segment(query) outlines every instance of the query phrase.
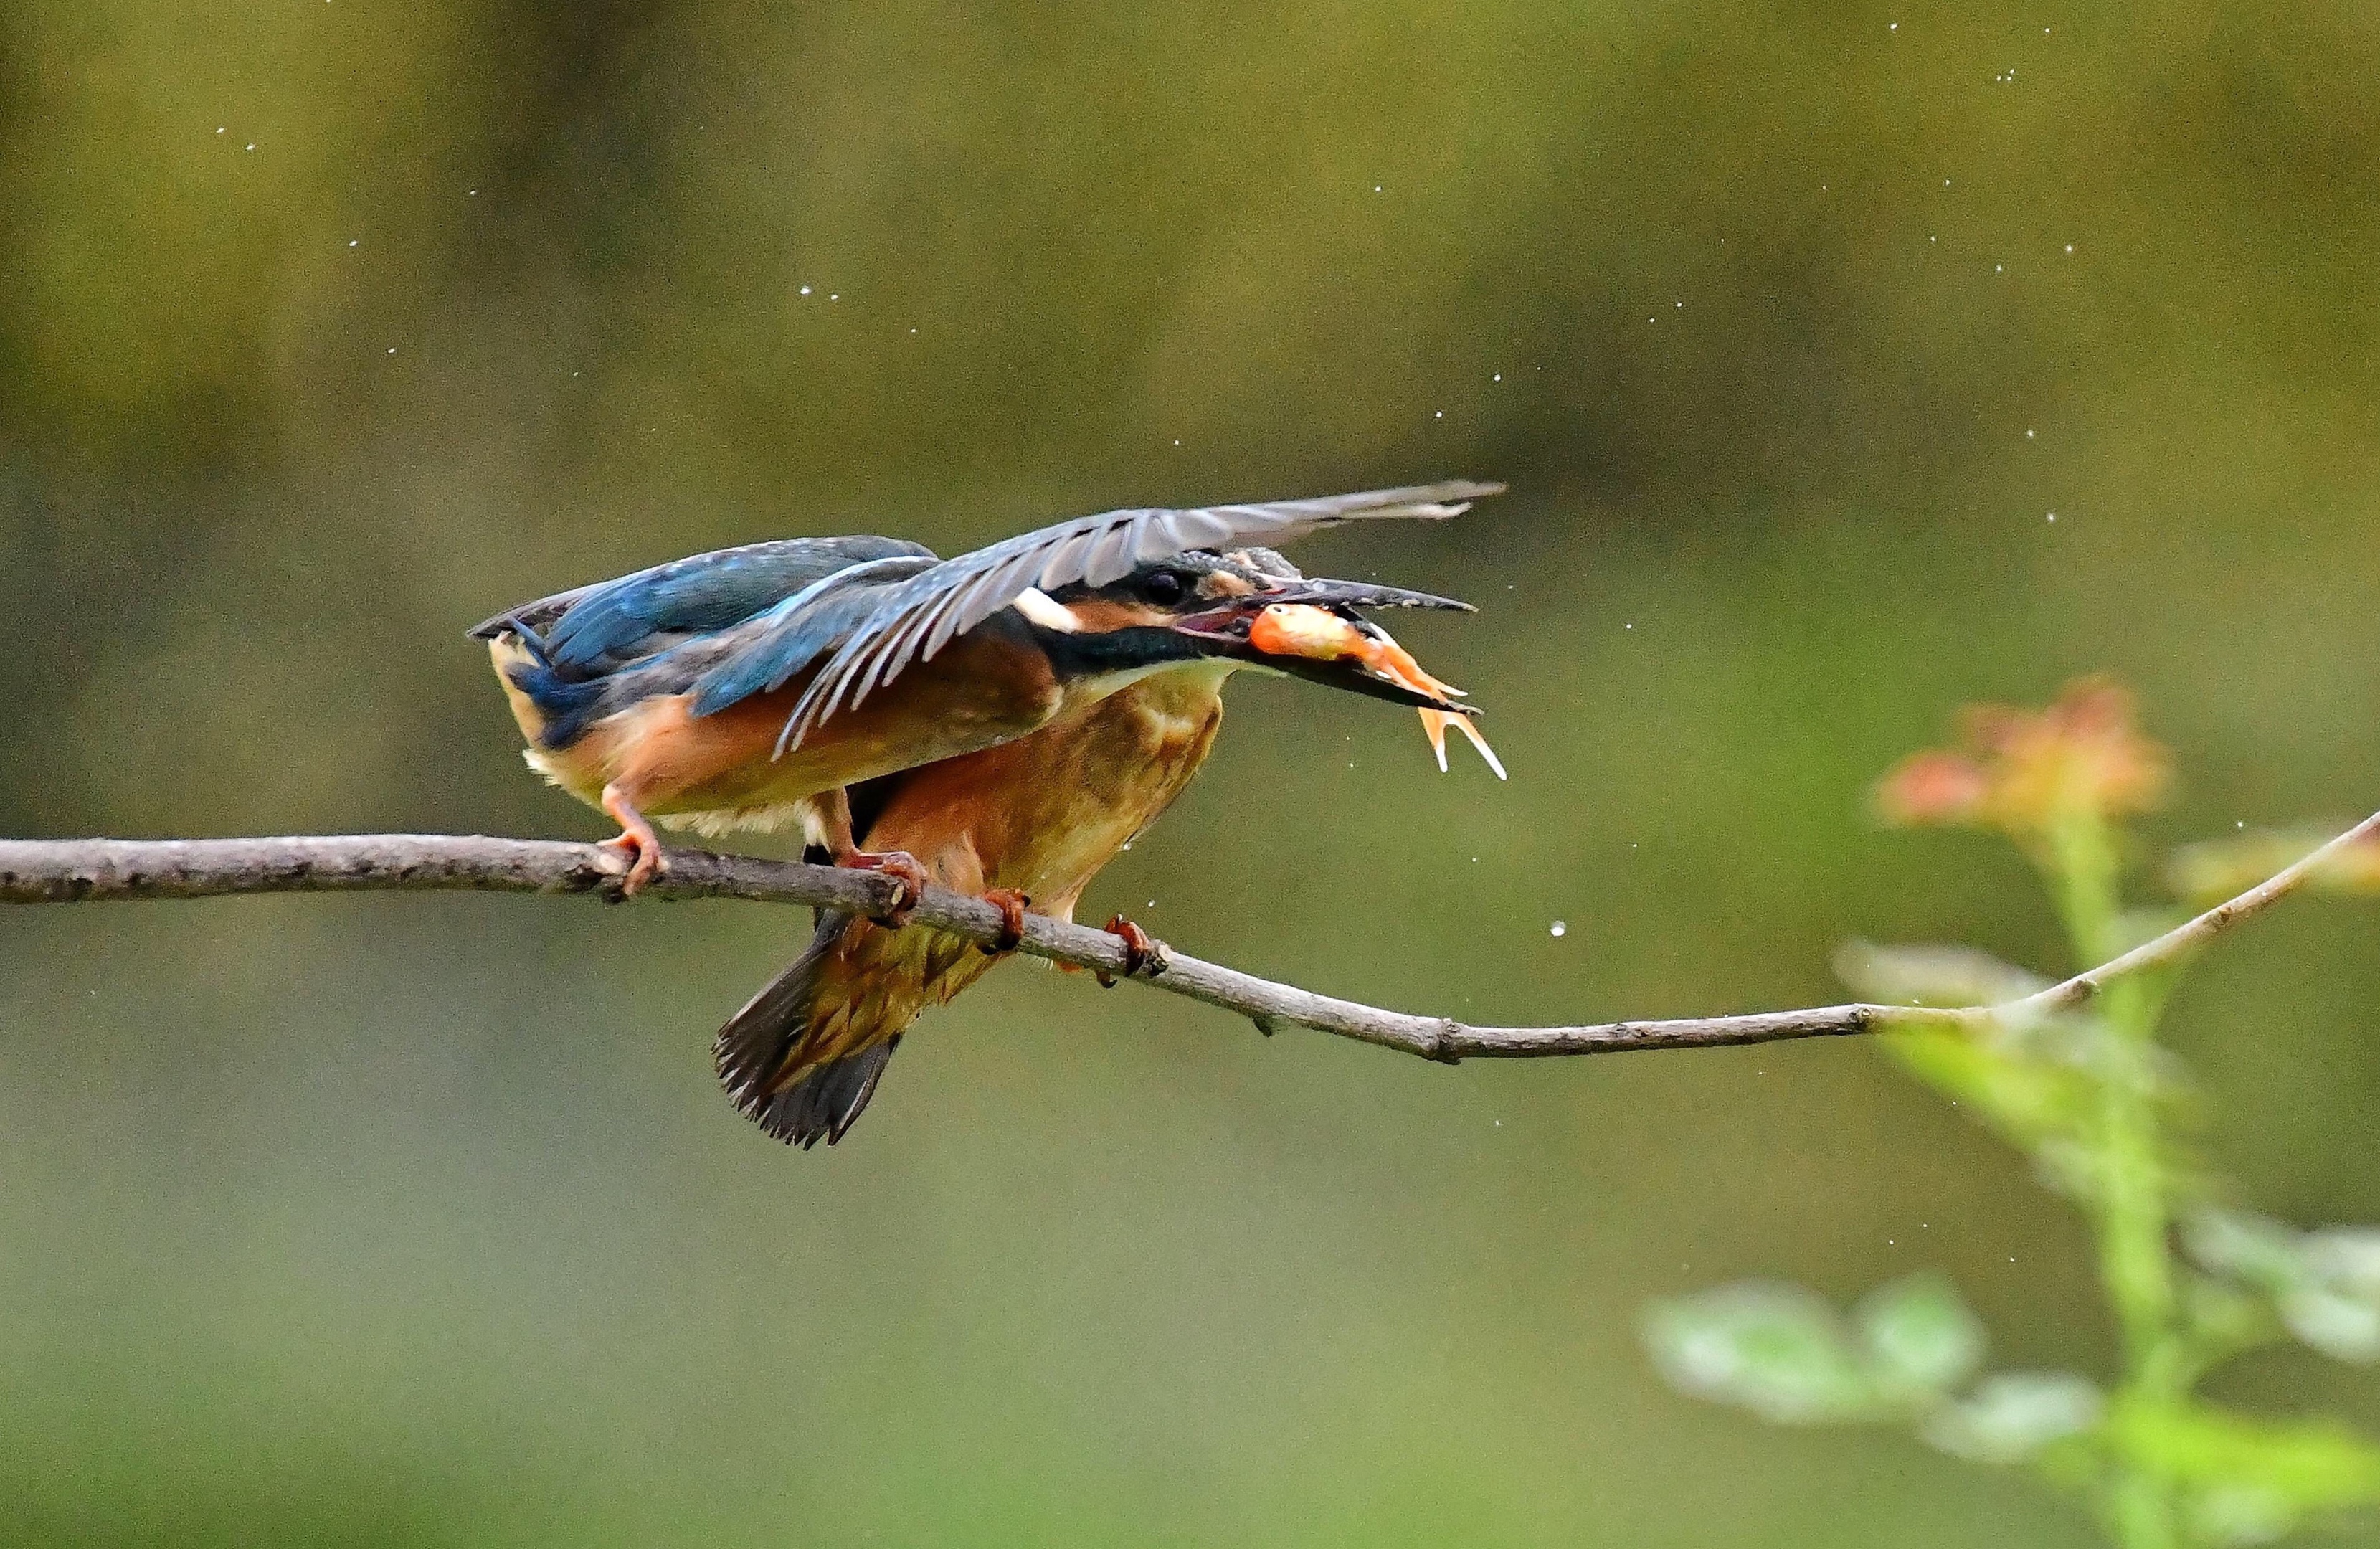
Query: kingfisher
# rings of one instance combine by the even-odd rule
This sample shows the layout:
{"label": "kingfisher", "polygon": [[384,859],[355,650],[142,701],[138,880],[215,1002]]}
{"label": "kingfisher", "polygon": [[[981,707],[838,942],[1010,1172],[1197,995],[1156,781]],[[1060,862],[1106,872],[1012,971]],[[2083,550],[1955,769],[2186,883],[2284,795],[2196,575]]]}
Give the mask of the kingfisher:
{"label": "kingfisher", "polygon": [[1309,499],[1182,509],[1127,509],[1073,518],[946,560],[917,543],[873,535],[784,539],[707,553],[522,604],[477,625],[528,747],[526,760],[555,786],[609,815],[622,830],[603,846],[626,862],[623,893],[641,890],[665,864],[655,823],[716,838],[741,830],[797,829],[807,848],[836,865],[887,872],[903,884],[896,922],[920,895],[929,872],[906,849],[863,847],[848,792],[868,781],[991,750],[1077,717],[1119,691],[1151,678],[1258,664],[1412,705],[1443,703],[1436,695],[1354,665],[1271,655],[1249,643],[1249,624],[1266,606],[1465,608],[1466,604],[1404,589],[1303,577],[1226,557],[1235,544],[1271,543],[1354,521],[1450,518],[1501,484],[1452,482]]}
{"label": "kingfisher", "polygon": [[[1309,583],[1276,552],[1250,549],[1185,553],[1166,562],[1190,575],[1228,578],[1220,591],[1261,604],[1239,610],[1228,633],[1254,642],[1253,653],[1203,655],[1184,667],[1148,674],[1018,739],[858,783],[846,795],[856,835],[869,849],[911,855],[935,884],[980,896],[1002,909],[1003,932],[990,946],[919,925],[898,929],[843,912],[822,911],[808,950],[722,1026],[713,1045],[717,1072],[733,1104],[774,1138],[804,1147],[840,1141],[868,1104],[892,1055],[917,1017],[970,987],[1021,941],[1026,909],[1067,921],[1090,881],[1176,799],[1206,760],[1221,724],[1223,679],[1240,667],[1258,666],[1415,705],[1438,742],[1438,716],[1472,729],[1447,686],[1421,672],[1349,599],[1378,594],[1342,582]],[[1147,962],[1154,945],[1137,924],[1118,914],[1105,927],[1123,939],[1127,974]],[[1328,612],[1279,599],[1319,591],[1333,598]],[[1293,631],[1280,627],[1285,610],[1315,609],[1315,621]],[[1402,592],[1389,594],[1395,605],[1453,605],[1443,598],[1419,604]],[[1380,642],[1372,650],[1346,648],[1346,639]],[[1502,767],[1474,736],[1500,778]]]}

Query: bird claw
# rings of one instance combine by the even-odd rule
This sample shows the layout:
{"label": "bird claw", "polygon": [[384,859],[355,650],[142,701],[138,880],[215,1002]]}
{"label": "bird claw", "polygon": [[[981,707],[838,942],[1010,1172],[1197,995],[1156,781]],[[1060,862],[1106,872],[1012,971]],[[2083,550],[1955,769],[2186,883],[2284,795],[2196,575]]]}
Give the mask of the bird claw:
{"label": "bird claw", "polygon": [[[1142,927],[1119,913],[1113,916],[1103,929],[1119,937],[1123,944],[1123,961],[1122,972],[1125,978],[1142,975],[1156,960],[1156,945]],[[1112,989],[1117,982],[1115,977],[1104,971],[1094,970],[1095,974],[1102,988]]]}
{"label": "bird claw", "polygon": [[929,878],[921,863],[906,851],[898,850],[884,852],[852,851],[837,858],[834,864],[846,869],[879,872],[894,879],[903,890],[892,908],[873,919],[875,923],[894,928],[904,926],[923,897]]}
{"label": "bird claw", "polygon": [[621,835],[596,847],[606,853],[625,859],[629,864],[616,896],[622,899],[631,898],[666,869],[661,841],[650,821],[638,809],[628,791],[616,783],[604,787],[601,800],[601,810],[623,826]]}
{"label": "bird claw", "polygon": [[994,888],[985,892],[981,898],[1001,910],[1002,921],[1000,932],[988,945],[988,950],[996,955],[1011,953],[1022,945],[1025,913],[1031,901],[1029,896],[1013,889]]}
{"label": "bird claw", "polygon": [[596,848],[626,861],[626,869],[618,886],[618,896],[623,899],[634,897],[639,891],[664,872],[666,865],[658,839],[648,830],[627,829],[614,838],[601,842]]}

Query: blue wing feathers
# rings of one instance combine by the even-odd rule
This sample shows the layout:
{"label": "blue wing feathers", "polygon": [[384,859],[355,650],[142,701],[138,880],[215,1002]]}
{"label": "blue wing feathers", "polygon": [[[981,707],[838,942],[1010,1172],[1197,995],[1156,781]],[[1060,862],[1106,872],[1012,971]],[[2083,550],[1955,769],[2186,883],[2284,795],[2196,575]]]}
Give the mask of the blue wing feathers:
{"label": "blue wing feathers", "polygon": [[538,705],[544,721],[539,739],[548,747],[567,746],[604,714],[655,692],[699,691],[696,714],[707,714],[780,684],[815,655],[839,642],[870,604],[872,594],[839,595],[853,582],[875,575],[904,578],[937,562],[931,551],[913,543],[870,535],[767,542],[694,556],[526,604],[487,620],[469,632],[475,638],[516,637],[528,659],[505,669],[510,681]]}
{"label": "blue wing feathers", "polygon": [[696,634],[726,628],[775,606],[784,599],[852,565],[891,557],[933,558],[921,545],[884,537],[791,540],[749,545],[672,562],[589,590],[551,629],[548,643],[555,663],[565,669],[592,670],[633,653],[654,636]]}
{"label": "blue wing feathers", "polygon": [[694,714],[709,715],[753,695],[779,689],[808,666],[820,666],[787,719],[778,751],[798,743],[813,727],[1012,603],[1028,587],[1101,586],[1161,555],[1240,541],[1276,543],[1354,518],[1451,518],[1472,499],[1501,492],[1500,484],[1456,482],[1299,501],[1184,509],[1132,509],[1072,519],[942,562],[919,544],[880,537],[798,539],[759,543],[686,558],[508,610],[470,631],[478,639],[516,633],[530,656],[514,680],[541,704],[552,698],[565,721],[579,725],[599,713],[604,689],[630,701],[654,692],[692,692]]}
{"label": "blue wing feathers", "polygon": [[774,690],[822,654],[837,647],[879,604],[885,587],[935,563],[931,555],[904,553],[851,566],[825,576],[779,602],[747,626],[747,636],[730,653],[694,680],[693,714],[709,715],[754,694]]}

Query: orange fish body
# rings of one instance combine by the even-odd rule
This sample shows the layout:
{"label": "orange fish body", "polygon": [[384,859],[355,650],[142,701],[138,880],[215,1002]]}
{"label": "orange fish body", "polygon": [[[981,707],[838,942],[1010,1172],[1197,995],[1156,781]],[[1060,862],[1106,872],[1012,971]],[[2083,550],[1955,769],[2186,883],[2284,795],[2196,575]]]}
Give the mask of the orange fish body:
{"label": "orange fish body", "polygon": [[[1249,644],[1269,654],[1320,661],[1354,660],[1379,677],[1412,690],[1447,700],[1464,697],[1464,691],[1433,677],[1381,628],[1366,620],[1359,624],[1330,610],[1307,604],[1277,604],[1264,608],[1249,625]],[[1450,726],[1461,729],[1500,780],[1507,777],[1500,760],[1468,715],[1423,707],[1417,711],[1441,771],[1446,770],[1445,734]]]}

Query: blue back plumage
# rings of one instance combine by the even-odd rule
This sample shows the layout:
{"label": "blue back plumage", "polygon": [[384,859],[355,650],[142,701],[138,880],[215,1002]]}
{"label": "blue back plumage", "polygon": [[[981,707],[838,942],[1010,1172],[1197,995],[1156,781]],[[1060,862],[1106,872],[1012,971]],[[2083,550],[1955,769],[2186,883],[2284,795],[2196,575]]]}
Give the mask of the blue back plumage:
{"label": "blue back plumage", "polygon": [[[825,634],[818,634],[802,616],[808,601],[831,602],[848,582],[880,575],[902,579],[937,562],[931,551],[913,543],[873,535],[767,542],[697,555],[526,604],[488,619],[469,632],[475,639],[514,635],[530,658],[507,669],[507,677],[536,704],[544,721],[539,740],[548,747],[568,746],[592,721],[653,694],[683,692],[701,681],[704,697],[696,713],[708,714],[783,679],[848,630],[833,621],[855,612],[847,604],[832,609]],[[713,683],[720,667],[735,669]]]}
{"label": "blue back plumage", "polygon": [[589,589],[578,596],[548,632],[547,644],[554,665],[565,671],[595,669],[639,655],[656,635],[695,635],[726,628],[768,609],[818,581],[853,565],[896,556],[933,558],[921,545],[879,536],[788,540],[743,546],[671,562]]}
{"label": "blue back plumage", "polygon": [[936,563],[930,555],[904,554],[862,563],[821,578],[753,618],[732,652],[694,681],[693,714],[710,714],[751,695],[776,689],[801,669],[844,642],[855,628],[879,606],[887,589]]}

